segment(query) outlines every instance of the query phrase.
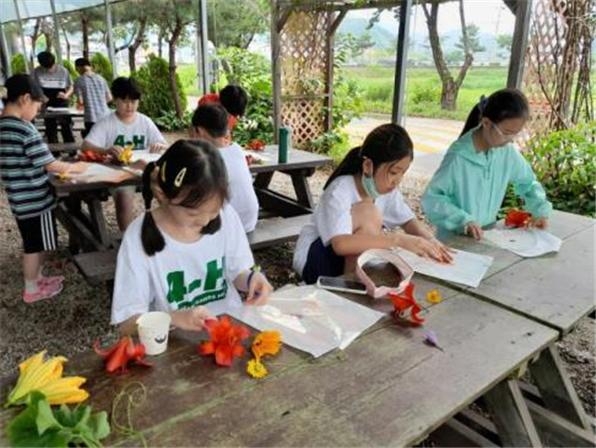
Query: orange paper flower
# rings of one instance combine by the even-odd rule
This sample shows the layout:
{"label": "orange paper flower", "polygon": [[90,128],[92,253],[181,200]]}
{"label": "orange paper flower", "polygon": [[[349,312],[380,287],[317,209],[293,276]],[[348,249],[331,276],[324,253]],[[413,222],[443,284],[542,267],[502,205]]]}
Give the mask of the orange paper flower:
{"label": "orange paper flower", "polygon": [[263,331],[256,335],[251,346],[251,349],[256,359],[259,360],[262,356],[267,355],[274,355],[278,353],[281,347],[281,335],[279,331],[275,330],[269,331]]}
{"label": "orange paper flower", "polygon": [[441,293],[436,289],[431,289],[433,290],[428,291],[426,295],[426,300],[430,303],[436,304],[441,302],[443,298],[442,297]]}
{"label": "orange paper flower", "polygon": [[505,218],[505,227],[512,227],[516,228],[521,227],[525,227],[529,222],[532,216],[529,212],[521,210],[515,209],[511,209],[507,214]]}
{"label": "orange paper flower", "polygon": [[201,355],[208,355],[215,354],[215,360],[218,365],[228,367],[232,364],[234,357],[241,357],[244,353],[244,348],[241,343],[245,339],[250,335],[249,331],[245,326],[238,324],[233,324],[229,317],[225,316],[217,320],[208,320],[205,324],[211,340],[203,342],[199,345],[198,350]]}

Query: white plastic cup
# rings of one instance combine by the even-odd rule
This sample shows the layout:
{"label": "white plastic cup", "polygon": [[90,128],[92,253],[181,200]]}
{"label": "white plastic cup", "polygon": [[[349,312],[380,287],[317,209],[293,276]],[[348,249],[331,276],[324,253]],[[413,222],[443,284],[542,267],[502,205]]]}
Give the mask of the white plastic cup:
{"label": "white plastic cup", "polygon": [[169,328],[171,320],[170,314],[159,311],[143,313],[136,321],[137,325],[140,342],[144,345],[147,355],[157,355],[166,351],[167,347]]}

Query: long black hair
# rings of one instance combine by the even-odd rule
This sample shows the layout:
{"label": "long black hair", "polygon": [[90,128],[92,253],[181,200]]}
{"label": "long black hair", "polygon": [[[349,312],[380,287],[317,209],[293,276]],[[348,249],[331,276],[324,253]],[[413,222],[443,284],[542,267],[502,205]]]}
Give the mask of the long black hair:
{"label": "long black hair", "polygon": [[[143,173],[143,187],[142,192],[146,210],[150,209],[154,193],[152,189],[152,176],[155,183],[154,187],[159,187],[168,199],[173,199],[184,193],[184,199],[176,205],[187,207],[196,207],[215,196],[221,199],[222,203],[228,198],[228,183],[225,165],[218,150],[208,142],[201,140],[178,140],[155,162],[149,163]],[[141,240],[146,254],[151,256],[165,248],[165,241],[154,220],[151,212],[146,212],[142,225]],[[202,234],[212,234],[218,231],[221,225],[221,221],[219,215],[200,230]],[[151,175],[156,171],[156,176]]]}
{"label": "long black hair", "polygon": [[460,137],[472,129],[478,126],[482,117],[486,117],[494,123],[497,124],[504,120],[514,118],[529,117],[529,109],[528,102],[525,96],[521,91],[511,88],[507,88],[496,91],[487,98],[482,96],[478,104],[475,105],[468,116]]}
{"label": "long black hair", "polygon": [[351,149],[331,175],[325,184],[324,189],[336,178],[343,175],[352,175],[361,173],[363,159],[367,158],[371,160],[375,171],[381,164],[391,162],[396,162],[406,157],[413,159],[413,144],[406,130],[402,127],[396,124],[391,123],[379,126],[371,131],[365,139],[362,145]]}

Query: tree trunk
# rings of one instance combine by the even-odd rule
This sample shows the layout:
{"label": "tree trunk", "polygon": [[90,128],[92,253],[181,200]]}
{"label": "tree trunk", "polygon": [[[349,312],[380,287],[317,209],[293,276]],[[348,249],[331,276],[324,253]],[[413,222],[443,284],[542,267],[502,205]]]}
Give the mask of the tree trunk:
{"label": "tree trunk", "polygon": [[140,46],[143,42],[145,37],[145,32],[147,20],[148,18],[144,17],[139,20],[139,28],[137,31],[135,39],[132,44],[128,48],[128,55],[130,72],[133,73],[136,69],[136,52]]}
{"label": "tree trunk", "polygon": [[31,58],[30,58],[32,65],[34,64],[34,60],[36,53],[36,43],[39,37],[41,25],[41,18],[37,18],[36,21],[31,38],[31,48],[32,46]]}
{"label": "tree trunk", "polygon": [[451,77],[445,80],[442,80],[441,103],[441,108],[445,110],[456,110],[457,99],[459,88],[453,79]]}
{"label": "tree trunk", "polygon": [[66,44],[66,60],[70,60],[71,45],[70,44],[67,33],[64,27],[62,25],[61,29],[62,28],[63,33]]}
{"label": "tree trunk", "polygon": [[82,34],[83,44],[83,57],[88,59],[89,57],[89,19],[85,16],[83,15],[81,19]]}
{"label": "tree trunk", "polygon": [[169,46],[169,79],[175,107],[177,117],[182,119],[184,112],[181,103],[176,80],[176,48],[178,40],[182,31],[182,24],[180,19],[176,16],[176,23],[173,31],[171,37],[168,42]]}

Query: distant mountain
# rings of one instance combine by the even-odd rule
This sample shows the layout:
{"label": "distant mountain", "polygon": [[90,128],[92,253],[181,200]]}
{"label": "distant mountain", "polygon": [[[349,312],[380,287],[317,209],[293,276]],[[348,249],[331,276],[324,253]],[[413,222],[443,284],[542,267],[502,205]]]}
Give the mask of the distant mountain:
{"label": "distant mountain", "polygon": [[362,18],[352,18],[348,17],[343,20],[338,29],[338,33],[346,34],[350,33],[355,36],[359,37],[367,33],[371,36],[371,40],[375,43],[375,47],[380,48],[395,48],[397,36],[397,28],[392,30],[377,23],[372,28],[367,30],[368,23],[369,23],[368,19]]}

